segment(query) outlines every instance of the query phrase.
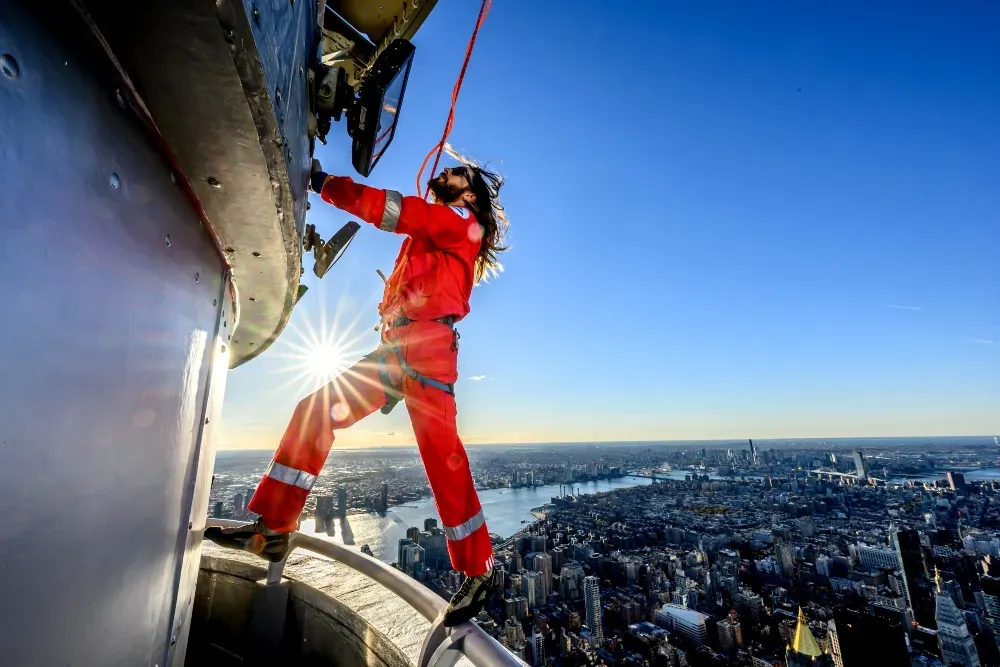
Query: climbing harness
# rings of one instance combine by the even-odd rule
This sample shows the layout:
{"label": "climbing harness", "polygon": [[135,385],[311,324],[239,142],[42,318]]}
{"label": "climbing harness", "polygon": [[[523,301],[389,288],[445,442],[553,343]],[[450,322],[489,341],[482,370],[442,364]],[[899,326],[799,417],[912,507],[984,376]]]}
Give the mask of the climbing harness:
{"label": "climbing harness", "polygon": [[[381,409],[382,414],[389,414],[400,401],[404,398],[401,389],[394,384],[388,370],[387,361],[388,354],[394,354],[398,360],[401,370],[425,388],[429,386],[455,397],[454,383],[445,383],[424,375],[414,369],[406,362],[401,350],[401,342],[388,339],[383,332],[382,343],[376,355],[379,379],[386,396],[386,403]],[[453,338],[452,349],[457,350],[459,334],[455,328],[456,316],[446,316],[432,320],[447,325],[453,331]],[[415,322],[404,316],[400,316],[389,324],[395,329]]]}

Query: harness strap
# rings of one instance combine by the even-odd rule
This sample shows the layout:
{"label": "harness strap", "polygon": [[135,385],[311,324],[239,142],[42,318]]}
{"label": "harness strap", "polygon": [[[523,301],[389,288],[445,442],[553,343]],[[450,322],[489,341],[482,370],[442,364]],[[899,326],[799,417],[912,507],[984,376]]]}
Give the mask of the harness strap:
{"label": "harness strap", "polygon": [[[453,315],[449,315],[430,320],[444,324],[454,330],[455,324],[457,320],[457,317]],[[402,327],[417,322],[412,320],[404,315],[394,320],[390,321],[390,325],[393,327]]]}
{"label": "harness strap", "polygon": [[[389,414],[403,398],[402,391],[393,386],[386,362],[387,355],[391,353],[396,355],[402,371],[420,384],[424,388],[429,386],[455,397],[454,384],[442,382],[419,373],[407,363],[401,352],[399,344],[384,339],[377,356],[378,375],[386,396],[386,403],[381,409],[382,414]],[[458,336],[458,332],[453,328],[457,318],[453,316],[445,316],[434,320],[446,325]],[[391,322],[391,326],[396,327],[404,326],[415,321],[402,316]]]}
{"label": "harness strap", "polygon": [[393,384],[387,368],[386,361],[387,350],[384,345],[377,354],[377,366],[379,379],[386,397],[386,403],[381,409],[382,414],[389,414],[403,397],[401,391],[397,391]]}

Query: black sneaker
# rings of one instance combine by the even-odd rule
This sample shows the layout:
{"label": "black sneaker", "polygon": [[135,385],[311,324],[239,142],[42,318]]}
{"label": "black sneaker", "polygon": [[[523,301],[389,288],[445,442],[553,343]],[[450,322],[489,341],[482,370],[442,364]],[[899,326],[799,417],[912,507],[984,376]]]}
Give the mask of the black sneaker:
{"label": "black sneaker", "polygon": [[204,533],[204,538],[209,540],[223,547],[250,552],[272,562],[279,562],[287,555],[289,538],[288,533],[279,533],[266,528],[259,518],[257,521],[234,528],[208,527]]}
{"label": "black sneaker", "polygon": [[483,610],[489,598],[501,586],[501,574],[494,568],[479,576],[466,578],[458,592],[451,598],[449,606],[445,613],[444,626],[449,627],[456,626],[471,620]]}

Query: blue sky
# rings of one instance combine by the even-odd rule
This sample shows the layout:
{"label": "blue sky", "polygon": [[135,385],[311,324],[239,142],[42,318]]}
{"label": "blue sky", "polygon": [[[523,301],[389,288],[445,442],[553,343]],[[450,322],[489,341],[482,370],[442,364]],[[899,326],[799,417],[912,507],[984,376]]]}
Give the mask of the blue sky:
{"label": "blue sky", "polygon": [[[608,14],[609,4],[574,3],[570,12],[527,0],[497,1],[482,31],[466,78],[451,139],[456,148],[498,168],[508,179],[502,193],[513,227],[502,277],[473,291],[472,314],[461,325],[459,423],[466,442],[562,441],[966,434],[1000,433],[1000,186],[1000,42],[996,38],[1000,7],[990,2],[965,2],[960,10],[939,2],[637,2]],[[365,226],[341,261],[321,283],[306,271],[307,292],[283,337],[262,357],[229,374],[223,448],[274,448],[295,403],[311,389],[295,356],[308,330],[324,326],[349,340],[340,353],[349,364],[378,343],[373,327],[382,284],[374,269],[389,271],[401,239]],[[412,193],[418,164],[440,135],[478,3],[442,0],[414,40],[417,51],[396,138],[367,183]],[[338,436],[338,445],[411,444],[405,409],[376,415]],[[328,172],[352,175],[346,133],[335,125],[330,143],[317,151]],[[309,218],[327,237],[349,217],[315,199]]]}

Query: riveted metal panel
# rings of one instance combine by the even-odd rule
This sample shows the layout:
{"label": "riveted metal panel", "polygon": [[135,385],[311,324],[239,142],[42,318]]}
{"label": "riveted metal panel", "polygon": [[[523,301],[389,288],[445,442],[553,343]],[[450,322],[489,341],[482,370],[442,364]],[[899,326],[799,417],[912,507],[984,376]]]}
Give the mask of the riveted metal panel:
{"label": "riveted metal panel", "polygon": [[227,277],[212,243],[149,137],[125,104],[119,104],[113,77],[102,66],[70,6],[0,0],[0,285],[0,449],[4,456],[0,471],[0,642],[3,665],[164,666],[175,627],[190,599],[188,559],[198,560],[192,518],[203,509],[207,491],[199,476],[211,467],[211,429],[202,430],[206,416],[216,422],[226,364],[218,364],[216,335]]}
{"label": "riveted metal panel", "polygon": [[282,333],[293,307],[301,273],[301,239],[305,223],[306,190],[311,162],[311,145],[307,130],[309,115],[306,64],[315,58],[318,38],[316,0],[266,0],[259,9],[236,0],[87,0],[86,6],[126,72],[130,76],[197,195],[229,261],[240,290],[241,327],[232,340],[231,364],[235,367],[260,355]]}
{"label": "riveted metal panel", "polygon": [[300,238],[304,234],[305,208],[312,153],[307,124],[310,107],[306,70],[318,54],[318,34],[317,13],[314,0],[243,0],[243,6],[258,58],[267,82],[267,91],[279,129],[287,167],[296,223],[296,230]]}

